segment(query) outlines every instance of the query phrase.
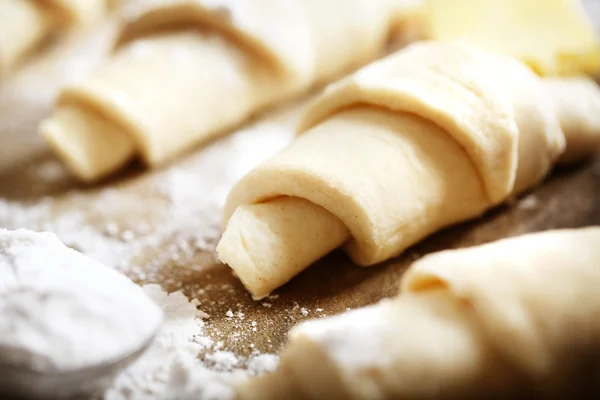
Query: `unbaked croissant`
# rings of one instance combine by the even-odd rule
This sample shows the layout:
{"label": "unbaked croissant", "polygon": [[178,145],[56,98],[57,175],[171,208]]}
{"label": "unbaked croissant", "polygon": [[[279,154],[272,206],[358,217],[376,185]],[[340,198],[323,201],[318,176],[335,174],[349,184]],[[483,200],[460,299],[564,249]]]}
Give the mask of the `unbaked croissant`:
{"label": "unbaked croissant", "polygon": [[[330,251],[342,245],[354,262],[362,266],[373,265],[397,255],[413,244],[441,228],[475,217],[510,197],[530,188],[544,179],[565,148],[565,144],[580,133],[587,135],[587,144],[600,141],[600,91],[593,83],[578,79],[547,82],[542,80],[523,64],[508,56],[491,53],[461,42],[421,42],[377,62],[332,85],[310,106],[301,126],[301,135],[292,145],[245,176],[231,189],[225,208],[225,230],[217,249],[220,259],[231,266],[255,299],[264,297]],[[577,102],[562,101],[572,92],[579,96]],[[589,128],[584,132],[577,128],[584,125]]]}
{"label": "unbaked croissant", "polygon": [[0,5],[0,76],[4,75],[18,63],[30,50],[56,31],[69,26],[89,23],[104,13],[107,7],[107,0],[1,0]]}
{"label": "unbaked croissant", "polygon": [[600,227],[582,229],[549,231],[521,236],[470,248],[444,251],[428,255],[414,263],[403,276],[400,295],[371,306],[324,319],[306,322],[292,329],[289,343],[283,352],[279,369],[273,374],[244,383],[238,389],[238,399],[397,399],[566,398],[597,398],[589,390],[598,390],[600,358]]}
{"label": "unbaked croissant", "polygon": [[64,88],[51,117],[42,123],[41,132],[75,175],[83,181],[92,181],[107,176],[138,156],[148,165],[156,165],[179,154],[191,145],[201,143],[233,127],[267,105],[306,90],[315,83],[326,80],[371,61],[382,53],[388,40],[397,9],[403,8],[403,3],[392,0],[258,0],[250,2],[235,2],[200,0],[161,0],[133,2],[113,56],[91,76],[75,85]]}

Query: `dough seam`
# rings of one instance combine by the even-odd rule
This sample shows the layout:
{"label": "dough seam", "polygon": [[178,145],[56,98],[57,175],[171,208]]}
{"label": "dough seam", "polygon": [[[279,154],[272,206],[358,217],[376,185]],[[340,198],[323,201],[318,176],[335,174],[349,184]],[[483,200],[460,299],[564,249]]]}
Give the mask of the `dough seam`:
{"label": "dough seam", "polygon": [[[81,108],[109,120],[114,124],[122,129],[125,133],[133,138],[139,152],[138,157],[147,164],[151,158],[152,151],[142,144],[143,130],[143,121],[133,121],[131,117],[134,113],[125,113],[129,116],[125,118],[120,111],[121,107],[111,107],[112,103],[110,99],[115,97],[108,94],[105,88],[100,91],[95,91],[92,96],[87,90],[80,90],[76,87],[68,87],[63,89],[58,99],[57,104],[71,105],[76,108]],[[102,92],[102,96],[98,95]]]}
{"label": "dough seam", "polygon": [[[185,19],[181,18],[179,10],[170,6],[165,8],[154,8],[132,23],[126,24],[121,34],[116,40],[113,51],[116,51],[123,46],[136,40],[163,33],[184,30],[197,30],[203,33],[210,33],[218,35],[254,59],[264,64],[273,72],[285,76],[285,67],[272,52],[252,38],[237,32],[236,27],[216,19],[207,11],[194,8],[195,13],[186,15]],[[164,10],[171,11],[174,15],[165,17]],[[183,9],[188,10],[187,4],[175,5]]]}
{"label": "dough seam", "polygon": [[[492,204],[501,203],[510,194],[516,176],[517,160],[515,151],[518,145],[518,129],[515,123],[514,112],[510,108],[510,114],[504,116],[504,122],[508,122],[508,139],[500,142],[491,158],[481,154],[486,149],[480,148],[485,141],[486,135],[475,135],[480,140],[472,140],[471,129],[467,133],[462,125],[463,121],[456,121],[455,116],[446,112],[414,92],[406,92],[407,86],[399,93],[393,85],[382,86],[379,82],[369,86],[366,91],[362,90],[362,85],[354,75],[333,85],[309,107],[305,114],[305,118],[301,121],[298,130],[300,135],[336,114],[345,106],[360,103],[364,103],[378,106],[390,111],[416,114],[422,118],[434,123],[449,135],[452,139],[464,149],[476,167],[476,171],[483,183],[489,199]],[[438,76],[441,80],[451,84],[476,97],[480,101],[485,99],[467,86],[458,83],[456,79],[450,79],[436,71],[427,70]],[[477,159],[506,160],[506,164],[497,169],[496,164],[487,164],[478,165]],[[486,104],[476,104],[469,104],[474,105],[487,113]],[[505,180],[501,190],[494,188],[495,184]],[[377,71],[372,65],[357,74],[363,74],[371,68]],[[495,171],[506,169],[499,178]],[[419,108],[426,111],[420,113],[413,111]],[[442,123],[435,123],[432,118],[436,119]],[[485,178],[488,173],[493,175]],[[326,112],[322,111],[324,104]],[[407,81],[401,82],[406,85]],[[377,67],[377,63],[372,64]]]}

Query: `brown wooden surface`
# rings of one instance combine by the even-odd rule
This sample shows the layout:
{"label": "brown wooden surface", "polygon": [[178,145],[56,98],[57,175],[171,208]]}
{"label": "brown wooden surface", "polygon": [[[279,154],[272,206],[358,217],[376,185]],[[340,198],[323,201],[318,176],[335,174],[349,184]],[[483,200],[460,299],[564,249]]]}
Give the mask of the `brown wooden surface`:
{"label": "brown wooden surface", "polygon": [[[412,259],[435,250],[472,245],[532,231],[600,224],[600,160],[554,173],[550,179],[523,200],[495,209],[480,219],[441,232],[408,251],[402,256],[378,266],[364,269],[353,265],[342,252],[337,251],[320,261],[277,292],[276,296],[263,302],[253,302],[227,267],[217,262],[213,249],[217,238],[203,223],[213,225],[218,222],[219,204],[227,189],[245,171],[292,140],[293,123],[300,109],[271,110],[256,129],[238,133],[196,149],[169,166],[153,171],[145,171],[135,164],[118,177],[90,188],[78,186],[58,165],[54,156],[37,136],[36,124],[50,109],[52,99],[60,83],[81,73],[96,62],[109,35],[104,38],[96,38],[90,52],[97,54],[76,66],[77,56],[71,60],[61,55],[73,53],[72,47],[32,64],[0,88],[0,200],[4,206],[4,215],[0,207],[0,227],[59,230],[68,246],[79,247],[78,228],[84,226],[89,231],[107,239],[99,241],[104,245],[112,240],[116,250],[115,264],[140,283],[159,283],[169,290],[183,289],[188,296],[199,300],[201,309],[211,315],[207,321],[208,333],[238,354],[248,354],[254,349],[272,352],[281,346],[290,327],[302,320],[341,312],[347,308],[363,306],[396,293],[398,279]],[[197,186],[198,193],[175,208],[160,187],[178,171],[188,171],[187,184]],[[85,222],[73,222],[72,236],[63,234],[70,228],[53,224],[75,213]],[[134,238],[113,238],[105,229],[112,223],[120,232],[131,231]],[[51,176],[40,175],[41,167],[53,166]],[[32,212],[44,206],[48,209],[32,219]],[[207,243],[200,246],[184,246],[198,239]],[[280,129],[265,135],[263,130],[276,125]],[[235,314],[231,319],[225,315],[229,309]],[[64,65],[74,65],[65,74]],[[82,248],[86,252],[98,250]]]}

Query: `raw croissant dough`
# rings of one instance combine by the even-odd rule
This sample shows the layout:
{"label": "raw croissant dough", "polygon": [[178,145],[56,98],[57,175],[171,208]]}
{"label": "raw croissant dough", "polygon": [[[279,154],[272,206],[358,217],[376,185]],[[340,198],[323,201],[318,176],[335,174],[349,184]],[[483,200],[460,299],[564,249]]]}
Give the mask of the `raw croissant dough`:
{"label": "raw croissant dough", "polygon": [[279,369],[273,374],[244,383],[238,390],[238,399],[420,399],[431,398],[442,399],[489,398],[492,394],[500,398],[521,398],[525,392],[532,398],[575,398],[589,388],[586,384],[598,384],[598,361],[600,357],[600,294],[600,227],[582,229],[549,231],[521,236],[466,249],[443,251],[426,256],[413,264],[403,277],[400,294],[395,298],[382,301],[375,305],[321,320],[309,321],[292,329],[288,346],[283,352]]}
{"label": "raw croissant dough", "polygon": [[1,0],[0,5],[0,77],[12,68],[34,47],[53,33],[56,29],[72,25],[89,23],[101,15],[106,11],[107,0]]}
{"label": "raw croissant dough", "polygon": [[[461,42],[422,42],[367,67],[331,86],[309,108],[301,128],[303,133],[294,144],[252,171],[233,187],[225,207],[226,229],[217,248],[220,259],[231,266],[255,299],[264,297],[322,256],[342,245],[356,264],[367,266],[383,261],[400,253],[411,245],[443,227],[478,216],[491,207],[539,183],[546,175],[565,147],[565,133],[568,141],[580,133],[589,135],[588,143],[599,142],[600,90],[585,80],[542,81],[524,65],[510,57],[491,53]],[[576,93],[577,102],[564,102],[558,97]],[[580,131],[578,125],[589,127],[586,132]]]}
{"label": "raw croissant dough", "polygon": [[383,51],[389,36],[396,9],[403,4],[394,0],[313,0],[232,2],[208,0],[161,0],[134,2],[112,58],[84,81],[63,90],[52,116],[41,125],[41,132],[78,178],[88,182],[99,179],[117,170],[138,154],[146,164],[155,165],[173,157],[194,143],[202,142],[234,126],[267,105],[307,89],[316,82],[323,81],[371,61]]}

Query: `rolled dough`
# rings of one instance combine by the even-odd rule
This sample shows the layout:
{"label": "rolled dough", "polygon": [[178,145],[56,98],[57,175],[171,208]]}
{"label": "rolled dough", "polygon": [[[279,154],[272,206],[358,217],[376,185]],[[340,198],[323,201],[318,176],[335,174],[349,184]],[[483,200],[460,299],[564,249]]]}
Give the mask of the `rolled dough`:
{"label": "rolled dough", "polygon": [[[382,53],[392,30],[395,12],[404,5],[393,0],[312,0],[235,2],[208,0],[160,0],[149,2],[134,2],[127,16],[113,56],[86,79],[63,90],[52,115],[40,125],[41,133],[78,178],[87,182],[102,179],[126,164],[137,155],[148,165],[159,165],[193,146],[225,132],[268,105],[280,101],[368,62]],[[115,127],[109,135],[104,135],[104,123],[98,122],[99,114]],[[65,108],[81,115],[73,119],[61,118]],[[94,143],[105,142],[96,153]],[[114,152],[103,152],[104,148],[114,148]]]}
{"label": "rolled dough", "polygon": [[600,227],[582,229],[547,231],[498,241],[476,247],[433,253],[414,263],[403,276],[400,295],[369,307],[358,309],[333,317],[303,323],[291,330],[289,343],[282,353],[280,365],[275,373],[241,384],[238,388],[239,399],[405,399],[508,398],[570,398],[574,395],[590,395],[589,388],[597,386],[597,366],[600,359],[600,325],[597,316],[600,312],[600,298],[597,288],[600,283]]}
{"label": "rolled dough", "polygon": [[[581,135],[580,125],[589,127],[585,135],[589,143],[600,143],[600,125],[593,123],[600,112],[600,92],[587,80],[561,80],[560,92],[553,91],[555,83],[543,81],[523,64],[507,56],[495,54],[461,42],[425,42],[415,44],[332,85],[309,108],[301,126],[302,134],[295,143],[242,178],[231,190],[225,208],[225,232],[217,248],[220,259],[232,267],[255,298],[259,298],[285,283],[315,260],[342,245],[353,261],[362,266],[373,265],[397,255],[420,240],[442,228],[477,216],[495,205],[536,185],[544,179],[566,147],[574,151]],[[294,226],[288,226],[285,240],[279,238],[280,232],[257,220],[274,220],[275,216],[256,213],[252,207],[268,208],[268,203],[286,195],[303,205],[296,211],[288,206],[287,213],[298,213]],[[243,231],[248,244],[263,238],[274,244],[268,252],[258,253],[255,248],[234,241]],[[349,234],[329,243],[329,249],[319,239],[328,230],[342,232],[344,224]],[[581,96],[581,101],[562,105],[564,95]],[[325,226],[315,216],[323,214],[323,209],[330,213]],[[313,204],[314,217],[305,205],[306,200]],[[274,249],[279,242],[285,242],[285,249]],[[288,254],[286,264],[277,257]],[[314,234],[306,238],[300,233],[309,231]],[[238,212],[253,218],[240,218]],[[292,243],[302,250],[291,249]]]}

